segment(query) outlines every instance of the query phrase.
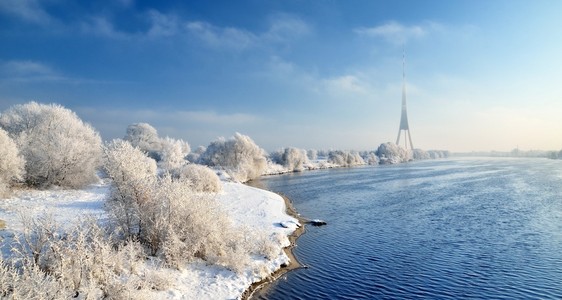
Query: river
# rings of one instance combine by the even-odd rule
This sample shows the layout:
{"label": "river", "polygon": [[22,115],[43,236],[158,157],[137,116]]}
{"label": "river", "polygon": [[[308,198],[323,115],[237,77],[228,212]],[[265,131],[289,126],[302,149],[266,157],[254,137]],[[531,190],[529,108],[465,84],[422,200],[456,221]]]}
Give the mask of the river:
{"label": "river", "polygon": [[268,177],[259,180],[267,189],[287,195],[303,217],[324,219],[329,225],[320,227],[307,226],[306,231],[298,240],[295,253],[300,262],[307,267],[290,272],[253,298],[260,299],[457,299],[461,298],[484,299],[562,299],[562,160],[536,159],[456,158],[452,159],[421,161],[397,165],[323,170]]}

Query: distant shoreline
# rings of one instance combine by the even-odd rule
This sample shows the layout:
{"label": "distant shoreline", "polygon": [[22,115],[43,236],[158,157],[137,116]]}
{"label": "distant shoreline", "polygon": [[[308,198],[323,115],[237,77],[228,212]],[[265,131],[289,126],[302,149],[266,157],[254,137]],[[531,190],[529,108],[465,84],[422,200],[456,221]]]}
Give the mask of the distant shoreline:
{"label": "distant shoreline", "polygon": [[[287,196],[277,193],[279,195],[284,199],[285,205],[285,210],[287,214],[297,219],[301,225],[288,236],[290,243],[290,245],[282,249],[289,258],[290,262],[288,265],[283,265],[277,270],[261,281],[253,283],[252,285],[245,290],[241,297],[242,300],[246,300],[251,299],[257,291],[267,288],[269,284],[270,284],[277,280],[285,274],[293,270],[301,268],[302,266],[295,256],[293,252],[297,240],[304,232],[304,228],[306,220],[304,219],[298,214],[291,201]],[[264,187],[250,183],[248,185],[265,190],[267,190]]]}

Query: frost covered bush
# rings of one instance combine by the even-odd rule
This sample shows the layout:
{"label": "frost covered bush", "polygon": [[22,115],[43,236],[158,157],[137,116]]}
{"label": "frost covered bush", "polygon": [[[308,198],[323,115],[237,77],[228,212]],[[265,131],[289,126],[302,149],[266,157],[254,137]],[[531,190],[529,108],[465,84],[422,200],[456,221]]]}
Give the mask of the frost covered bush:
{"label": "frost covered bush", "polygon": [[187,263],[198,257],[210,263],[224,266],[233,270],[239,272],[247,265],[250,259],[249,255],[255,251],[242,242],[243,232],[234,226],[228,216],[220,207],[214,198],[209,194],[195,193],[189,185],[179,180],[174,180],[169,176],[161,177],[154,189],[152,199],[144,205],[139,217],[143,229],[140,233],[140,238],[149,248],[152,255],[160,255],[169,266],[180,269]]}
{"label": "frost covered bush", "polygon": [[232,138],[228,139],[220,138],[209,145],[204,153],[201,154],[199,161],[203,164],[222,167],[236,180],[244,182],[254,179],[260,176],[266,168],[267,164],[264,150],[257,146],[251,138],[242,134],[236,133]]}
{"label": "frost covered bush", "polygon": [[[166,174],[161,177],[156,177],[156,166],[154,160],[147,157],[137,148],[133,148],[128,142],[117,140],[110,143],[105,149],[105,161],[104,166],[109,177],[113,179],[112,192],[107,207],[110,217],[125,236],[140,241],[147,249],[150,255],[162,257],[167,265],[180,269],[188,262],[197,257],[205,260],[210,263],[222,265],[236,271],[241,271],[247,264],[250,254],[257,252],[239,239],[244,235],[231,222],[230,218],[221,208],[211,193],[198,193],[187,177],[182,178],[181,171],[178,179]],[[185,166],[185,174],[195,174],[205,179],[198,183],[202,189],[212,189],[217,187],[209,187],[208,182],[217,179],[215,174],[213,178],[208,172],[196,167]]]}
{"label": "frost covered bush", "polygon": [[270,159],[274,162],[278,164],[283,165],[289,172],[295,171],[299,172],[304,170],[304,164],[308,162],[306,151],[301,149],[293,148],[284,148],[286,149],[275,151],[270,154]]}
{"label": "frost covered bush", "polygon": [[186,158],[189,162],[196,163],[198,163],[201,155],[203,153],[207,150],[206,149],[204,146],[199,146],[198,148],[188,154]]}
{"label": "frost covered bush", "polygon": [[449,157],[450,153],[449,151],[443,150],[429,150],[428,153],[431,159],[445,158]]}
{"label": "frost covered bush", "polygon": [[430,158],[430,154],[427,152],[421,149],[414,149],[412,155],[414,160],[423,160],[428,159]]}
{"label": "frost covered bush", "polygon": [[23,180],[25,161],[20,155],[17,147],[15,143],[8,135],[5,131],[0,128],[0,198],[8,195],[11,186],[14,182]]}
{"label": "frost covered bush", "polygon": [[135,148],[128,142],[121,140],[112,140],[104,149],[104,168],[109,178],[113,179],[113,184],[111,190],[111,195],[106,204],[108,211],[123,231],[126,236],[137,236],[142,229],[139,216],[144,205],[150,201],[152,196],[152,190],[157,178],[156,175],[157,169],[156,162],[147,156],[137,148]]}
{"label": "frost covered bush", "polygon": [[335,150],[328,153],[328,162],[344,167],[360,165],[364,165],[365,162],[358,152],[354,151],[347,151]]}
{"label": "frost covered bush", "polygon": [[0,295],[12,299],[68,299],[72,298],[87,299],[148,299],[147,292],[153,290],[167,289],[165,277],[142,269],[145,259],[143,247],[137,242],[129,240],[122,242],[114,240],[111,235],[103,230],[95,221],[90,219],[72,226],[68,229],[64,229],[50,218],[44,216],[37,219],[24,220],[24,233],[15,236],[14,254],[11,261],[0,261]]}
{"label": "frost covered bush", "polygon": [[193,164],[189,164],[181,167],[174,171],[174,176],[178,178],[182,181],[190,185],[191,189],[197,192],[201,192],[216,193],[222,191],[222,185],[219,178],[215,172],[209,168],[205,166]]}
{"label": "frost covered bush", "polygon": [[81,121],[75,113],[59,105],[53,104],[46,105],[31,102],[26,104],[13,106],[4,112],[0,117],[0,125],[15,141],[26,162],[25,167],[26,172],[25,179],[29,185],[43,187],[54,185],[77,188],[93,182],[97,179],[96,170],[99,165],[101,150],[101,140],[99,134],[89,125]]}
{"label": "frost covered bush", "polygon": [[371,165],[377,165],[380,163],[380,159],[379,158],[374,151],[363,151],[365,152],[361,152],[360,154],[366,164]]}
{"label": "frost covered bush", "polygon": [[411,160],[411,154],[405,149],[394,143],[388,142],[380,145],[377,150],[376,154],[380,159],[380,164],[393,164],[405,162]]}
{"label": "frost covered bush", "polygon": [[308,151],[307,149],[307,156],[309,160],[317,160],[318,158],[318,151],[313,149],[309,149]]}
{"label": "frost covered bush", "polygon": [[190,151],[190,147],[188,143],[184,141],[166,137],[160,141],[161,146],[159,166],[164,169],[169,170],[181,167],[183,164],[187,163],[186,158],[187,155]]}
{"label": "frost covered bush", "polygon": [[235,227],[228,216],[213,198],[200,194],[193,194],[188,186],[179,181],[174,181],[164,176],[158,191],[160,199],[165,199],[165,203],[169,203],[170,214],[166,216],[170,225],[164,233],[166,238],[162,246],[162,254],[169,265],[178,268],[182,268],[184,264],[198,257],[203,259],[210,263],[224,266],[238,272],[242,271],[247,265],[250,260],[249,254],[256,252],[245,241],[245,232],[240,228]]}
{"label": "frost covered bush", "polygon": [[158,153],[161,151],[162,147],[160,138],[158,136],[157,130],[148,123],[135,123],[128,126],[125,134],[124,140],[129,142],[134,146],[132,147],[137,147],[146,154],[154,159],[159,160]]}

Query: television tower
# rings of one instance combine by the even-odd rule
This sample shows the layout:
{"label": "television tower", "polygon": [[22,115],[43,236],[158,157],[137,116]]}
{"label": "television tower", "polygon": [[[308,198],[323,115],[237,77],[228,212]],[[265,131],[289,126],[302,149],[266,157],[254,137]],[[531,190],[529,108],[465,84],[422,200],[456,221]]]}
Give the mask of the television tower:
{"label": "television tower", "polygon": [[[405,149],[409,149],[413,150],[414,148],[411,137],[408,120],[407,116],[406,93],[405,69],[405,51],[403,51],[403,77],[402,100],[402,109],[401,114],[400,125],[397,139],[395,144],[399,145],[401,133],[405,130],[404,139],[404,143]],[[408,140],[409,142],[409,148],[408,145]]]}

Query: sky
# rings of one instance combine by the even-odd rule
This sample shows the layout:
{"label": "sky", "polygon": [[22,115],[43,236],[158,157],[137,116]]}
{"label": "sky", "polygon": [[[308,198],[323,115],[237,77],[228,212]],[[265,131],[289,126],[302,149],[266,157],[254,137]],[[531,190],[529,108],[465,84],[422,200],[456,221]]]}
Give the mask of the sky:
{"label": "sky", "polygon": [[402,63],[404,51],[409,125],[415,148],[459,151],[554,150],[562,149],[562,32],[562,1],[452,1],[440,0],[418,1],[335,0],[147,1],[125,0],[97,1],[45,0],[0,0],[0,110],[31,101],[62,104],[98,130],[104,140],[123,137],[128,124],[146,122],[155,127],[160,135],[185,139],[193,147],[205,145],[221,136],[228,137],[237,132],[248,135],[259,145],[269,151],[290,146],[309,149],[374,150],[382,143],[396,140],[401,114]]}

